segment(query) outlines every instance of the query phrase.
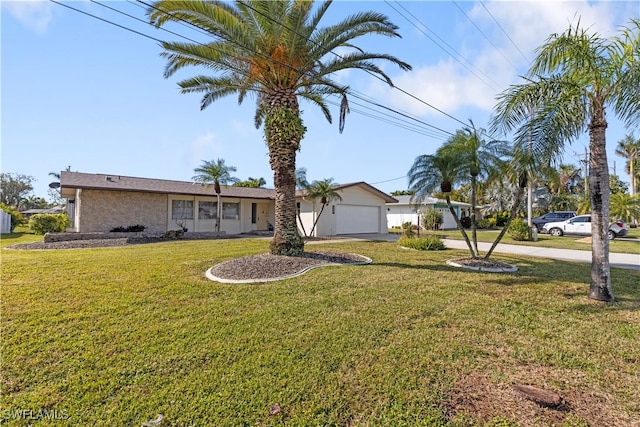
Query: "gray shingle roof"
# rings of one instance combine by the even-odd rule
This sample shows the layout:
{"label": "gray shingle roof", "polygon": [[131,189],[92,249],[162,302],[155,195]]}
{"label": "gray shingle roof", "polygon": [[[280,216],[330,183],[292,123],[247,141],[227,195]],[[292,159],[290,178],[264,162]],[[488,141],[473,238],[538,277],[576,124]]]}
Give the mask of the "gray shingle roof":
{"label": "gray shingle roof", "polygon": [[[117,175],[95,174],[61,171],[61,191],[76,189],[90,189],[128,191],[207,196],[216,196],[213,186],[205,186],[199,183],[134,177]],[[261,188],[252,188],[228,186],[221,186],[221,196],[230,197],[261,199],[274,199],[276,190]]]}

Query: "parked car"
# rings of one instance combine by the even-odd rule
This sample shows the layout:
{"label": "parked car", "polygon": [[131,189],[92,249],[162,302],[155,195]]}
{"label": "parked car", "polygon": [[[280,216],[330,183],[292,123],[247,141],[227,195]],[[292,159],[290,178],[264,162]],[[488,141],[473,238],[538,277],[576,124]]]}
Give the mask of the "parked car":
{"label": "parked car", "polygon": [[558,222],[566,220],[574,217],[578,214],[574,211],[558,211],[554,212],[550,212],[539,217],[532,219],[532,224],[538,228],[538,232],[542,232],[543,227],[546,223],[553,222]]}
{"label": "parked car", "polygon": [[[574,235],[582,235],[589,236],[592,234],[591,223],[591,214],[586,214],[584,215],[579,215],[564,221],[546,223],[543,227],[542,232],[547,233],[553,236]],[[626,224],[623,221],[619,220],[610,224],[608,235],[608,239],[614,239],[617,237],[621,237],[626,235],[628,231]]]}

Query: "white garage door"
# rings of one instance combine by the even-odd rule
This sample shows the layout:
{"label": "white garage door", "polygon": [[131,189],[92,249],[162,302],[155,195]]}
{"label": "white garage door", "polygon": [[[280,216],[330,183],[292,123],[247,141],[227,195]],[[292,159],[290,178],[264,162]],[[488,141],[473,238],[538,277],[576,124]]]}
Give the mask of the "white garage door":
{"label": "white garage door", "polygon": [[376,206],[350,205],[336,205],[336,234],[380,233],[380,207]]}

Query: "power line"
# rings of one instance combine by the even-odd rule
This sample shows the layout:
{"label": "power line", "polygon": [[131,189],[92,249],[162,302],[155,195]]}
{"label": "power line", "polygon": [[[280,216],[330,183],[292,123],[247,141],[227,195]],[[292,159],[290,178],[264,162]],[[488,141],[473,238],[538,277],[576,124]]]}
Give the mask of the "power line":
{"label": "power line", "polygon": [[422,25],[418,25],[405,16],[402,12],[398,11],[388,0],[385,0],[385,3],[411,24],[434,43],[437,46],[446,53],[454,60],[465,68],[477,78],[491,89],[496,91],[496,86],[493,86],[481,77],[471,68],[456,58],[451,52],[446,49],[439,43],[426,33],[424,29],[428,31],[455,53],[455,54],[463,59],[485,77],[491,81],[494,85],[498,85],[494,81],[481,71],[478,69],[468,60],[434,32],[427,27],[426,25],[397,0],[394,1],[411,16],[416,21]]}
{"label": "power line", "polygon": [[479,2],[488,14],[498,26],[513,45],[521,55],[528,64],[529,60],[526,56],[520,49],[519,47],[513,40],[502,26],[496,19],[486,6],[482,0],[479,1]]}
{"label": "power line", "polygon": [[491,40],[468,15],[458,4],[455,0],[451,0],[455,5],[465,16],[472,24],[483,36],[495,49],[517,73],[517,69],[506,56]]}
{"label": "power line", "polygon": [[[106,19],[97,16],[70,6],[51,0],[52,2],[68,8],[75,11],[102,21],[150,39],[162,44],[164,41]],[[415,121],[425,126],[430,127],[446,134],[452,135],[451,133],[425,122],[380,104],[367,99],[354,93],[349,93],[354,97],[374,105]],[[417,133],[427,136],[436,137],[443,137],[426,129],[422,129],[405,125],[389,120],[382,120],[379,116],[375,116],[354,110],[360,114],[367,116],[376,118],[392,125]],[[94,0],[89,0],[94,3],[101,6],[126,16],[130,18],[152,26],[149,22],[117,9],[106,5]],[[165,28],[160,28],[162,30],[195,43],[205,46],[204,44],[185,36]],[[380,114],[392,117],[392,116],[381,111]],[[398,119],[402,122],[409,123],[406,120]]]}

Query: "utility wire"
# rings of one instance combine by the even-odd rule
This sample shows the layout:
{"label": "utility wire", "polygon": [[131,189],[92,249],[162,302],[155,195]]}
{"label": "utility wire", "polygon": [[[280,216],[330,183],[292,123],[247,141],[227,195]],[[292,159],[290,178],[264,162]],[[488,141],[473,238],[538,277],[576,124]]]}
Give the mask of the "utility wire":
{"label": "utility wire", "polygon": [[517,68],[513,64],[504,54],[479,27],[468,15],[458,4],[455,0],[451,0],[455,5],[465,16],[472,24],[497,51],[513,69],[517,72]]}
{"label": "utility wire", "polygon": [[[496,91],[497,83],[477,68],[468,60],[434,32],[428,28],[425,24],[397,0],[394,1],[411,16],[415,20],[413,21],[408,18],[400,11],[393,6],[388,0],[385,0],[385,3],[411,24],[454,60],[465,68],[477,78],[491,89]],[[493,84],[490,84],[476,73],[474,70],[461,61],[432,37],[424,31],[425,29],[435,36],[441,42],[454,52],[458,56],[465,60],[470,66],[474,68]],[[417,25],[414,21],[416,21],[421,25]]]}
{"label": "utility wire", "polygon": [[496,19],[486,6],[482,0],[479,1],[479,2],[488,14],[498,26],[509,40],[512,44],[517,50],[526,62],[528,63],[530,62],[526,55],[521,51],[519,47],[513,40],[502,26]]}
{"label": "utility wire", "polygon": [[[164,41],[103,18],[67,5],[61,3],[55,0],[51,0],[52,2],[68,8],[75,11],[102,21],[158,42],[162,44]],[[383,120],[380,117],[354,110],[354,112],[367,116],[376,118],[398,127],[427,136],[437,138],[441,138],[442,136],[426,129],[422,129],[418,127],[400,123],[389,119]],[[350,93],[353,97],[358,98],[382,108],[393,112],[397,114],[411,119],[425,126],[433,128],[446,134],[452,135],[451,133],[405,114],[380,104],[367,99],[354,93]],[[106,5],[94,0],[90,0],[91,2],[126,16],[130,18],[152,26],[149,22],[117,9]],[[165,28],[161,28],[162,30],[203,46],[205,45],[195,40]],[[391,118],[392,116],[383,112],[378,112]],[[400,119],[400,122],[404,122],[408,123],[408,121]]]}

